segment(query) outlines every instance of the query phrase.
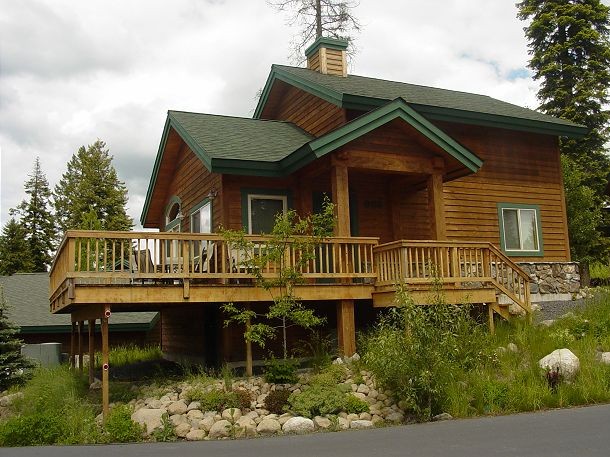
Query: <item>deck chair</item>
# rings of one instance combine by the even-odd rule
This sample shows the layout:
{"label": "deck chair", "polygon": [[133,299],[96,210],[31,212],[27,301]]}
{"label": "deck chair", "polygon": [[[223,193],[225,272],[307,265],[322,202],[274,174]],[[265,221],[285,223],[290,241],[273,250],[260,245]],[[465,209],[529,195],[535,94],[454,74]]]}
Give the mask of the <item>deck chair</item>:
{"label": "deck chair", "polygon": [[[156,266],[152,260],[151,253],[149,249],[139,250],[135,252],[131,256],[131,260],[130,262],[132,266],[131,269],[133,273],[143,273],[148,274],[156,272]],[[138,281],[142,284],[149,284],[155,281],[148,279],[142,279]]]}
{"label": "deck chair", "polygon": [[209,273],[211,268],[211,261],[213,257],[214,253],[215,243],[210,241],[206,242],[201,242],[201,248],[199,253],[199,259],[195,267],[195,272]]}

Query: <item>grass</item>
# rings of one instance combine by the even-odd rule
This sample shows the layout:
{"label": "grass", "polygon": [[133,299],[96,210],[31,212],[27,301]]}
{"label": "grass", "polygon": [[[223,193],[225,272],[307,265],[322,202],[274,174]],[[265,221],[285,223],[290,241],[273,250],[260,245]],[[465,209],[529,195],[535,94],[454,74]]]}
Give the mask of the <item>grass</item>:
{"label": "grass", "polygon": [[[139,347],[133,344],[129,344],[127,345],[112,347],[109,352],[109,363],[111,367],[120,367],[139,362],[158,360],[162,358],[162,352],[159,346],[155,346]],[[101,353],[96,353],[96,365],[101,366]]]}

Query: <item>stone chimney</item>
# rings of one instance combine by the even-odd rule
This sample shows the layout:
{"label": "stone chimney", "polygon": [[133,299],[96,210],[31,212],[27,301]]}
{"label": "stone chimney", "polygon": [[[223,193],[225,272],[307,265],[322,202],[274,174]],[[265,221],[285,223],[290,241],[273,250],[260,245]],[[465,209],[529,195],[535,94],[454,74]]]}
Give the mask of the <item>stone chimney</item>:
{"label": "stone chimney", "polygon": [[323,37],[318,37],[315,42],[304,51],[307,58],[307,67],[312,70],[317,71],[323,74],[336,75],[346,77],[347,75],[346,50],[349,43],[345,40]]}

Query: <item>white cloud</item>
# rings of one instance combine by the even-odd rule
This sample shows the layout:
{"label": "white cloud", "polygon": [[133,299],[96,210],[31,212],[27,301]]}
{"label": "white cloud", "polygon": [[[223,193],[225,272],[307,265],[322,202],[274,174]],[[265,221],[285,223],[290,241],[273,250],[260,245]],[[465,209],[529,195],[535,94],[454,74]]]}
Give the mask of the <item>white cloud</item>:
{"label": "white cloud", "polygon": [[[285,16],[269,7],[264,0],[174,0],[170,2],[158,0],[82,0],[22,0],[4,3],[0,15],[0,175],[1,179],[0,222],[7,221],[8,210],[24,197],[22,186],[37,155],[52,185],[58,181],[71,155],[82,145],[90,144],[99,138],[107,142],[120,178],[126,182],[130,193],[129,212],[137,222],[168,109],[250,116],[255,105],[255,93],[263,86],[272,63],[287,63],[292,31],[285,24]],[[528,78],[526,41],[513,2],[474,0],[362,0],[356,12],[365,27],[357,42],[360,49],[354,63],[355,73],[372,76],[486,94],[521,105],[535,106],[536,85]]]}

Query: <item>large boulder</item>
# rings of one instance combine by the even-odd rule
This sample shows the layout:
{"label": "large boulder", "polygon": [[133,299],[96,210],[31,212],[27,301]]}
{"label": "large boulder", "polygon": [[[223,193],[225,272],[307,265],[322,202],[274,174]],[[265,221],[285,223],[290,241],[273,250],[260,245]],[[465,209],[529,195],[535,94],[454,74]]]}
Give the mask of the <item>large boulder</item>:
{"label": "large boulder", "polygon": [[204,439],[206,435],[206,431],[199,429],[194,429],[187,433],[187,434],[185,438],[189,441],[199,441]]}
{"label": "large boulder", "polygon": [[236,428],[235,437],[249,437],[256,436],[257,432],[257,426],[254,420],[250,417],[242,416],[235,422]]}
{"label": "large boulder", "polygon": [[231,429],[232,427],[231,423],[227,420],[223,419],[214,423],[209,431],[208,436],[211,439],[215,439],[226,438],[230,436]]}
{"label": "large boulder", "polygon": [[539,360],[539,365],[543,370],[550,371],[558,371],[560,375],[566,380],[570,380],[574,378],[579,371],[580,365],[578,357],[566,348],[556,350]]}
{"label": "large boulder", "polygon": [[257,427],[257,432],[260,434],[275,434],[281,432],[281,427],[279,421],[276,419],[266,417],[260,422]]}
{"label": "large boulder", "polygon": [[146,434],[150,435],[156,429],[162,427],[162,417],[165,412],[165,409],[158,409],[142,408],[132,414],[131,419],[135,422],[146,427]]}
{"label": "large boulder", "polygon": [[186,413],[188,408],[187,404],[184,401],[180,400],[181,401],[176,401],[171,403],[168,407],[167,409],[170,416],[178,414],[181,415]]}
{"label": "large boulder", "polygon": [[373,428],[374,424],[370,421],[366,420],[352,420],[350,424],[350,428],[355,429],[364,429]]}
{"label": "large boulder", "polygon": [[310,419],[304,417],[298,416],[289,419],[285,422],[282,428],[284,433],[299,434],[304,434],[313,432],[315,428],[314,422]]}
{"label": "large boulder", "polygon": [[242,411],[238,408],[229,408],[222,411],[222,418],[231,422],[234,423],[242,416]]}

